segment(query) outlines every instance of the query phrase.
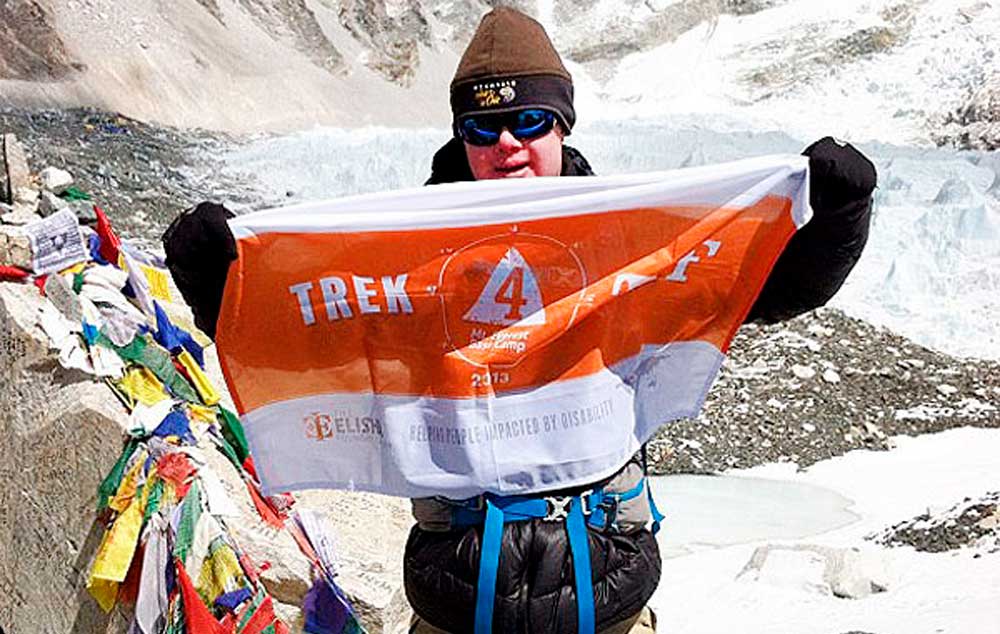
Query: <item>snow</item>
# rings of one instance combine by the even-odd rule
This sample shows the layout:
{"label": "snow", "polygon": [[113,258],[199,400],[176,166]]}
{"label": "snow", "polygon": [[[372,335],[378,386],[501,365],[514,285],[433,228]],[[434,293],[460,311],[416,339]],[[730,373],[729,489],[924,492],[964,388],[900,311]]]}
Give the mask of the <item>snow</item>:
{"label": "snow", "polygon": [[[926,117],[954,110],[976,80],[996,71],[1000,49],[1000,4],[983,2],[872,0],[844,0],[835,3],[795,0],[750,15],[740,16],[725,15],[703,23],[670,42],[653,49],[624,57],[615,70],[613,79],[582,99],[594,117],[613,118],[623,110],[635,117],[660,117],[693,113],[713,113],[753,122],[756,129],[778,129],[806,139],[829,133],[859,141],[878,140],[899,144],[928,144]],[[872,52],[866,47],[885,47]]]}
{"label": "snow", "polygon": [[[949,632],[968,634],[996,634],[1000,629],[1000,553],[984,554],[975,559],[972,549],[938,554],[919,553],[909,548],[886,549],[865,541],[864,537],[933,508],[947,508],[968,496],[975,497],[997,489],[996,475],[1000,466],[1000,430],[963,428],[915,438],[896,437],[897,447],[889,452],[858,451],[819,463],[800,473],[790,464],[767,465],[714,478],[658,478],[653,487],[669,516],[659,540],[665,556],[661,581],[651,602],[663,630],[678,634],[729,632],[767,632],[771,634],[842,633],[852,631],[910,634]],[[804,544],[877,550],[887,561],[892,580],[888,591],[858,600],[836,598],[801,584],[753,582],[736,578],[757,547],[766,544]]]}

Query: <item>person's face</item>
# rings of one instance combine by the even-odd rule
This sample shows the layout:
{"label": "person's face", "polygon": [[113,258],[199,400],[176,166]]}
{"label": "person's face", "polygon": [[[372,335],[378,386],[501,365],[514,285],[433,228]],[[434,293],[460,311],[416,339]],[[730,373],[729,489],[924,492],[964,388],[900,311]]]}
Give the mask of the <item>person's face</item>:
{"label": "person's face", "polygon": [[562,168],[562,133],[558,123],[547,133],[541,136],[529,139],[519,140],[507,129],[503,129],[497,142],[488,146],[478,146],[465,143],[465,149],[469,165],[476,180],[560,175]]}

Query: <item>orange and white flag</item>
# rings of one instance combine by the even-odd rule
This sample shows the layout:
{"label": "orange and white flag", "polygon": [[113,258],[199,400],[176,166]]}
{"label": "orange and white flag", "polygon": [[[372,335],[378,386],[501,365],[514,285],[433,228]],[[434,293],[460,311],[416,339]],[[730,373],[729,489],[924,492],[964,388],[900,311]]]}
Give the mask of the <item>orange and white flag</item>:
{"label": "orange and white flag", "polygon": [[799,156],[773,156],[719,165],[636,175],[460,183],[340,199],[254,213],[230,221],[240,253],[229,274],[218,331],[218,349],[229,387],[241,414],[258,473],[267,492],[323,487],[359,489],[398,495],[463,498],[486,491],[508,494],[537,492],[588,483],[615,472],[664,422],[697,414],[729,345],[788,239],[809,219],[807,159]]}

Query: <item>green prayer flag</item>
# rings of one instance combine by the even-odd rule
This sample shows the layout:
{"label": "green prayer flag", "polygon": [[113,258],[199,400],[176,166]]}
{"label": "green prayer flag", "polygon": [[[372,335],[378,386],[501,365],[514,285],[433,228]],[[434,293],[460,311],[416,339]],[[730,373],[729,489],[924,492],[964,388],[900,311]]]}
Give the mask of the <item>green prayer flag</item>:
{"label": "green prayer flag", "polygon": [[128,345],[123,347],[117,346],[102,333],[98,335],[97,343],[113,350],[125,361],[141,365],[149,369],[170,391],[177,398],[190,402],[200,404],[201,400],[194,389],[184,376],[178,372],[169,353],[154,342],[150,342],[147,336],[136,336]]}
{"label": "green prayer flag", "polygon": [[194,478],[189,490],[182,503],[181,517],[178,524],[174,547],[173,554],[183,564],[193,544],[195,529],[202,510],[201,492],[198,478]]}
{"label": "green prayer flag", "polygon": [[239,470],[242,470],[242,465],[233,447],[223,435],[213,435],[212,437],[215,442],[217,449],[226,456],[229,461]]}
{"label": "green prayer flag", "polygon": [[70,186],[63,191],[59,196],[64,199],[69,201],[88,200],[86,201],[92,200],[90,195],[82,190],[74,186]]}
{"label": "green prayer flag", "polygon": [[222,418],[222,434],[236,452],[240,465],[244,462],[249,454],[248,446],[242,425],[238,418],[235,414],[224,407],[220,407]]}
{"label": "green prayer flag", "polygon": [[267,596],[266,591],[262,586],[258,586],[256,594],[252,598],[251,603],[237,625],[237,633],[242,633],[245,629],[249,621],[259,608]]}
{"label": "green prayer flag", "polygon": [[130,439],[126,444],[118,460],[98,487],[98,513],[102,512],[107,508],[110,502],[114,497],[119,487],[124,476],[126,467],[129,460],[139,445],[139,441],[135,439]]}
{"label": "green prayer flag", "polygon": [[143,519],[143,524],[145,524],[159,508],[162,499],[164,488],[163,480],[157,478],[152,486],[148,497]]}

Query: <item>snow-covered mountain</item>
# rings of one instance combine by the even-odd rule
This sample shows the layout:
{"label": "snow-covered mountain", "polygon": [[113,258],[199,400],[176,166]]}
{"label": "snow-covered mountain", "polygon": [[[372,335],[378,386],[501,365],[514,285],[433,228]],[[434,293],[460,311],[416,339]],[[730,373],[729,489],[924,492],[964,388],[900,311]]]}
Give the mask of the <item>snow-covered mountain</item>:
{"label": "snow-covered mountain", "polygon": [[484,12],[495,4],[514,4],[545,23],[575,76],[581,120],[657,117],[698,111],[719,120],[750,120],[807,136],[820,129],[859,139],[924,143],[997,71],[1000,24],[999,3],[973,0],[848,0],[832,3],[803,0],[497,0],[194,0],[10,0],[0,5],[0,101],[34,105],[95,105],[145,119],[183,125],[246,130],[303,128],[319,124],[353,127],[375,124],[398,126],[447,125],[447,86],[461,50]]}

